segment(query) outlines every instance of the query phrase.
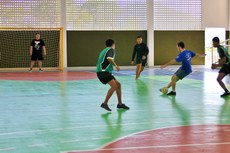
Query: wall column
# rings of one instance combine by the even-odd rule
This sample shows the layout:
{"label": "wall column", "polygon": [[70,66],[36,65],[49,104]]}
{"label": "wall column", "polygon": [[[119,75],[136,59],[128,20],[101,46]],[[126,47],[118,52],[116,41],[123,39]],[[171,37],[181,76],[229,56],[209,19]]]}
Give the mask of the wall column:
{"label": "wall column", "polygon": [[63,32],[64,36],[63,34],[63,41],[64,41],[63,43],[64,47],[63,45],[64,52],[63,50],[64,54],[64,63],[63,63],[65,70],[67,67],[67,42],[66,38],[67,40],[66,33],[66,27],[67,29],[66,22],[66,2],[65,0],[61,0],[61,8],[60,6],[61,12],[60,10],[61,14],[60,16],[61,16],[60,20],[62,21],[60,21],[61,27],[62,27],[64,31]]}
{"label": "wall column", "polygon": [[149,48],[148,62],[148,66],[152,67],[153,65],[154,67],[154,21],[153,8],[154,10],[153,6],[154,2],[153,0],[147,0],[147,44]]}

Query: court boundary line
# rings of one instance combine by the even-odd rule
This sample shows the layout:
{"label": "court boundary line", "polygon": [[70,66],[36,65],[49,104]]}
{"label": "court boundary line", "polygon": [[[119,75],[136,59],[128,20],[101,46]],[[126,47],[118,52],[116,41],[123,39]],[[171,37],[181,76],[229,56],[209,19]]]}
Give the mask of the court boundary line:
{"label": "court boundary line", "polygon": [[[151,149],[166,148],[170,148],[185,147],[201,146],[205,146],[220,145],[230,145],[230,142],[223,142],[221,143],[209,143],[193,144],[187,144],[173,145],[157,146],[150,146],[134,147],[118,148],[108,148],[97,150],[90,150],[93,151],[110,151],[123,150],[138,149]],[[81,151],[82,152],[90,152],[88,151]],[[74,152],[76,151],[70,151],[70,152]],[[79,151],[77,151],[75,152],[78,153]]]}
{"label": "court boundary line", "polygon": [[[217,125],[224,126],[229,126],[230,128],[230,124],[190,124],[192,125],[187,125],[177,126],[179,125],[175,126],[171,126],[159,128],[148,130],[141,131],[134,133],[130,134],[126,136],[121,137],[114,140],[103,145],[98,148],[92,149],[88,150],[90,149],[84,150],[79,150],[63,151],[59,153],[62,153],[77,152],[83,152],[92,151],[105,150],[102,148],[104,148],[109,145],[118,141],[126,138],[129,137],[139,134],[152,131],[170,128],[184,127],[195,126],[219,126]],[[230,145],[230,142],[229,143]]]}

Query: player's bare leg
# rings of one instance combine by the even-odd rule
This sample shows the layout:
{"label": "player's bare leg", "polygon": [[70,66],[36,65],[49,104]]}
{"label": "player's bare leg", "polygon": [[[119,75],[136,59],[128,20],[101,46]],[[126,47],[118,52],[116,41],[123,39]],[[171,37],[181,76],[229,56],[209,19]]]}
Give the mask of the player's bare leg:
{"label": "player's bare leg", "polygon": [[227,75],[224,73],[219,73],[218,78],[217,76],[217,81],[222,88],[223,90],[224,88],[225,93],[221,95],[221,97],[225,96],[230,95],[229,91],[228,90],[222,80],[223,80],[223,78]]}
{"label": "player's bare leg", "polygon": [[115,80],[114,79],[109,82],[108,83],[110,86],[110,88],[107,93],[106,97],[104,101],[104,104],[107,105],[109,100],[113,94],[114,92],[114,91],[118,90],[118,86]]}
{"label": "player's bare leg", "polygon": [[141,69],[142,69],[142,65],[141,64],[137,64],[136,67],[136,80],[140,77]]}
{"label": "player's bare leg", "polygon": [[217,76],[217,81],[221,87],[225,90],[227,89],[225,85],[222,80],[226,75],[225,73],[219,73],[218,78]]}
{"label": "player's bare leg", "polygon": [[35,63],[34,59],[33,61],[32,59],[30,66],[30,70],[31,72]]}
{"label": "player's bare leg", "polygon": [[143,66],[141,66],[140,74],[142,71],[143,73],[143,71],[145,67]]}
{"label": "player's bare leg", "polygon": [[117,90],[116,91],[118,100],[118,104],[121,105],[122,103],[121,89],[121,86],[120,81],[119,83],[116,79],[115,81],[117,85]]}
{"label": "player's bare leg", "polygon": [[172,87],[172,91],[169,93],[167,94],[170,95],[176,95],[176,82],[180,80],[179,79],[176,75],[173,75],[171,79],[171,81],[168,85],[167,88],[168,88]]}
{"label": "player's bare leg", "polygon": [[42,67],[42,60],[38,60],[38,65],[40,71]]}
{"label": "player's bare leg", "polygon": [[118,103],[117,108],[120,109],[125,109],[125,110],[129,109],[129,107],[122,103],[122,97],[121,86],[120,81],[119,83],[116,79],[115,81],[117,85],[116,94],[117,92]]}

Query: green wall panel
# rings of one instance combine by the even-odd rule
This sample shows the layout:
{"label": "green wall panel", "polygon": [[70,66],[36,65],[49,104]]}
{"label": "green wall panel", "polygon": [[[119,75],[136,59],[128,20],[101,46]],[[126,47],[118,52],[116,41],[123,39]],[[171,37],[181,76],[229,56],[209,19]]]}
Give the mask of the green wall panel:
{"label": "green wall panel", "polygon": [[101,50],[105,48],[105,40],[109,38],[111,38],[115,40],[116,46],[116,60],[117,64],[122,66],[125,65],[130,65],[132,52],[133,48],[136,43],[136,38],[139,34],[143,37],[143,41],[146,42],[147,36],[147,31],[67,31],[67,52],[68,64],[67,62],[68,67],[83,66],[95,66],[97,61],[98,56]]}
{"label": "green wall panel", "polygon": [[[204,53],[205,51],[205,46],[204,31],[155,31],[154,34],[154,40],[155,44],[154,48],[155,52],[155,58],[154,56],[155,65],[161,65],[176,57],[179,53],[176,46],[177,46],[177,42],[182,41],[186,44],[185,45],[186,49],[191,50],[197,53]],[[203,59],[205,58],[196,58],[192,60],[192,64],[199,65],[203,65],[205,60]]]}
{"label": "green wall panel", "polygon": [[[146,44],[147,35],[147,31],[67,31],[67,49],[68,67],[83,66],[95,66],[97,59],[98,55],[101,50],[105,48],[105,39],[111,38],[115,40],[116,44],[116,61],[119,65],[123,66],[130,65],[130,63],[133,47],[136,43],[136,39],[137,35],[143,35],[143,40]],[[184,41],[187,49],[193,50],[195,52],[200,53],[204,53],[204,31],[154,31],[154,40],[155,46],[154,44],[155,55],[154,57],[155,65],[161,65],[176,57],[178,53],[176,46],[178,41]],[[204,65],[204,59],[197,58],[193,59],[192,63],[196,65]]]}

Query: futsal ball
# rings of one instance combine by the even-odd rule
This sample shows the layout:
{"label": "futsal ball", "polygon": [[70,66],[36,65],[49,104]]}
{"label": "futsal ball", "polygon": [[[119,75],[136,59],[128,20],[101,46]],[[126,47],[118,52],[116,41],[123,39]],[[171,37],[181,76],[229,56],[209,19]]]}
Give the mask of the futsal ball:
{"label": "futsal ball", "polygon": [[163,94],[167,94],[168,92],[168,88],[167,87],[163,87],[161,90],[161,91]]}

